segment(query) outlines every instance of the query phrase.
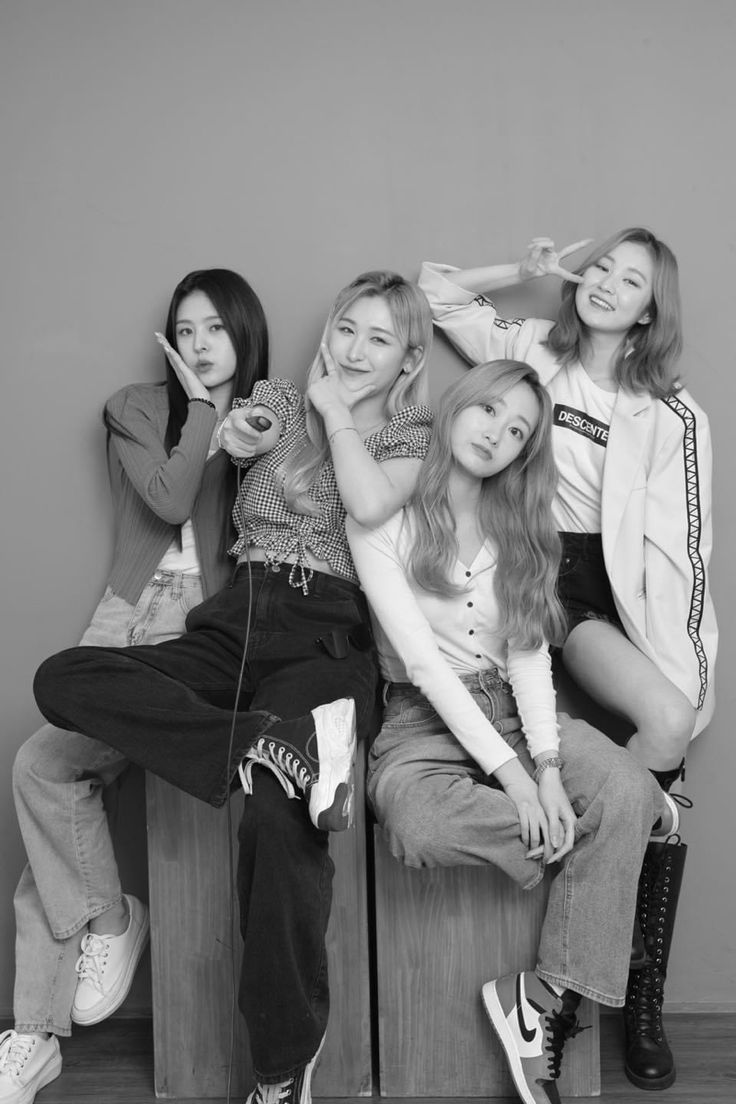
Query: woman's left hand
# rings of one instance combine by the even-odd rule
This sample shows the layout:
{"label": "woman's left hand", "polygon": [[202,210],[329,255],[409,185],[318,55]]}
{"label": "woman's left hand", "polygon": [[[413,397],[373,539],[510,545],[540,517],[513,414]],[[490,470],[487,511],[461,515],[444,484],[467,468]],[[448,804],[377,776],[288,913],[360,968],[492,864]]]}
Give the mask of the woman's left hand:
{"label": "woman's left hand", "polygon": [[554,862],[558,861],[573,848],[574,840],[574,831],[577,818],[565,791],[558,767],[549,767],[538,776],[538,790],[539,800],[547,817],[549,828],[549,839],[555,851],[547,861]]}
{"label": "woman's left hand", "polygon": [[582,283],[583,277],[562,266],[561,262],[568,256],[591,243],[593,239],[582,239],[557,251],[553,239],[544,237],[533,239],[527,247],[527,252],[519,265],[519,277],[523,281],[547,275],[554,275],[571,282]]}
{"label": "woman's left hand", "polygon": [[328,414],[338,421],[340,417],[350,418],[350,411],[358,402],[374,393],[376,389],[372,382],[355,389],[347,388],[342,380],[337,367],[325,343],[319,347],[326,373],[308,387],[306,394],[312,404],[325,420]]}
{"label": "woman's left hand", "polygon": [[164,351],[168,361],[182,386],[188,399],[201,398],[210,401],[209,392],[194,371],[188,367],[177,350],[173,348],[162,333],[155,331],[155,336]]}

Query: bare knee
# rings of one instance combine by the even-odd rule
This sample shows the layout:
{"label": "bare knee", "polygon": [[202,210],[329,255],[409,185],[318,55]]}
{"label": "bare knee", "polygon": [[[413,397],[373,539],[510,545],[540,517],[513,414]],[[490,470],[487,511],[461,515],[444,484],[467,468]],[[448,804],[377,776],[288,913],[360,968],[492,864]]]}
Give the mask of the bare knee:
{"label": "bare knee", "polygon": [[655,768],[679,762],[685,755],[695,724],[695,711],[686,698],[673,688],[673,692],[660,695],[653,695],[651,701],[647,702],[635,719],[637,731],[631,742],[631,749],[647,766]]}

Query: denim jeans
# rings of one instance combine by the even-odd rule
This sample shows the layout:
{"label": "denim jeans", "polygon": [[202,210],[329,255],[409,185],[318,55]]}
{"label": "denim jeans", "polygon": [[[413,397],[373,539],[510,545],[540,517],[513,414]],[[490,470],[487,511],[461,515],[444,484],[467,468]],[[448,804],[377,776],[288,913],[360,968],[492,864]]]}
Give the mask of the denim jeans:
{"label": "denim jeans", "polygon": [[[197,797],[217,806],[226,800],[246,750],[268,729],[273,735],[303,732],[312,708],[344,696],[355,699],[359,736],[372,731],[376,715],[377,668],[365,600],[356,584],[315,571],[307,594],[288,585],[288,570],[259,564],[240,568],[232,584],[200,605],[187,618],[187,634],[160,646],[125,649],[76,648],[53,657],[40,667],[35,686],[39,707],[53,723],[98,737],[130,759]],[[248,1026],[254,1065],[260,1081],[277,1081],[302,1067],[314,1056],[326,1028],[328,1004],[324,938],[331,900],[332,870],[326,834],[312,827],[305,801],[290,801],[275,779],[263,768],[254,770],[254,794],[246,800],[240,835],[238,886],[245,949],[239,1001]],[[235,696],[247,641],[240,699]]]}
{"label": "denim jeans", "polygon": [[[563,784],[578,818],[573,850],[555,867],[538,952],[537,974],[549,981],[616,1008],[624,1004],[639,874],[651,827],[665,809],[662,793],[651,775],[628,754],[586,723],[558,714]],[[544,861],[527,859],[515,806],[495,781],[480,770],[418,689],[404,685],[390,689],[382,728],[370,752],[367,791],[394,857],[412,867],[493,863],[525,889],[533,889],[543,879]],[[509,689],[494,670],[462,678],[480,708],[496,723],[515,715],[516,705]],[[520,729],[504,736],[530,774],[534,767]]]}
{"label": "denim jeans", "polygon": [[[86,923],[120,901],[121,887],[101,791],[127,767],[127,761],[118,752],[79,733],[64,731],[47,723],[20,748],[13,766],[13,788],[18,820],[28,859],[15,894],[16,928],[15,1027],[20,1032],[48,1031],[63,1036],[71,1034],[71,1011],[77,980],[75,968]],[[183,633],[186,613],[202,601],[200,577],[157,571],[134,607],[107,588],[81,641],[90,646],[156,643]]]}

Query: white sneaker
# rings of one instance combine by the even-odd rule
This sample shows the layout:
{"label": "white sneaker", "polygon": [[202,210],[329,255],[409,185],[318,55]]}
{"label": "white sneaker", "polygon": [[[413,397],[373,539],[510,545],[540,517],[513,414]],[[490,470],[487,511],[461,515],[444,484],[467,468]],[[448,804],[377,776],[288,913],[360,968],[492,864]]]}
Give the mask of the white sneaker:
{"label": "white sneaker", "polygon": [[142,902],[130,895],[124,895],[129,908],[129,926],[122,935],[98,935],[88,932],[82,939],[80,956],[76,964],[78,979],[71,1015],[72,1022],[83,1025],[96,1024],[110,1016],[123,1002],[129,991],[138,963],[147,943],[149,934],[149,911]]}
{"label": "white sneaker", "polygon": [[62,1060],[58,1040],[53,1034],[44,1040],[37,1035],[26,1035],[10,1030],[0,1035],[0,1104],[33,1104],[37,1092],[58,1077],[62,1068]]}

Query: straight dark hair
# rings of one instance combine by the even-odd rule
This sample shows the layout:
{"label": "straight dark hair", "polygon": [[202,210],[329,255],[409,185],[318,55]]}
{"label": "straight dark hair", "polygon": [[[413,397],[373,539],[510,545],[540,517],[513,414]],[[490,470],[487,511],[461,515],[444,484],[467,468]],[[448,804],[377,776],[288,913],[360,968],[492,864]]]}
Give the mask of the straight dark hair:
{"label": "straight dark hair", "polygon": [[[248,398],[256,381],[268,378],[269,342],[266,318],[259,298],[245,279],[235,272],[225,269],[206,269],[189,272],[175,288],[169,305],[165,327],[165,336],[173,348],[177,348],[175,325],[180,304],[191,292],[200,291],[210,299],[230,338],[236,354],[236,370],[233,380],[232,397]],[[186,394],[168,360],[164,357],[169,413],[164,443],[168,454],[178,443],[187,414],[188,402]],[[106,427],[111,434],[134,439],[133,435],[104,409],[103,418]]]}
{"label": "straight dark hair", "polygon": [[[236,354],[236,370],[233,380],[232,397],[248,398],[257,381],[268,377],[269,343],[267,323],[261,302],[249,283],[236,272],[226,269],[205,269],[191,271],[176,286],[169,305],[164,333],[172,347],[177,348],[175,325],[180,304],[190,294],[199,290],[209,298],[231,341]],[[188,411],[188,398],[174,371],[165,358],[167,390],[169,411],[164,443],[168,455],[178,444]],[[135,436],[105,409],[103,419],[108,432],[108,448],[111,435],[136,440]],[[237,487],[237,467],[228,461],[224,472],[230,499],[234,504]],[[234,531],[229,514],[225,521],[227,531],[226,542]]]}
{"label": "straight dark hair", "polygon": [[[182,300],[195,291],[200,291],[210,299],[232,342],[236,355],[236,370],[233,382],[232,397],[248,398],[256,381],[266,379],[268,372],[269,348],[267,324],[260,300],[246,280],[235,272],[225,269],[194,270],[183,278],[173,293],[166,320],[165,335],[171,346],[177,348],[175,327],[178,310]],[[166,360],[166,378],[169,401],[169,415],[165,443],[168,453],[178,443],[187,414],[188,399],[171,366]]]}

